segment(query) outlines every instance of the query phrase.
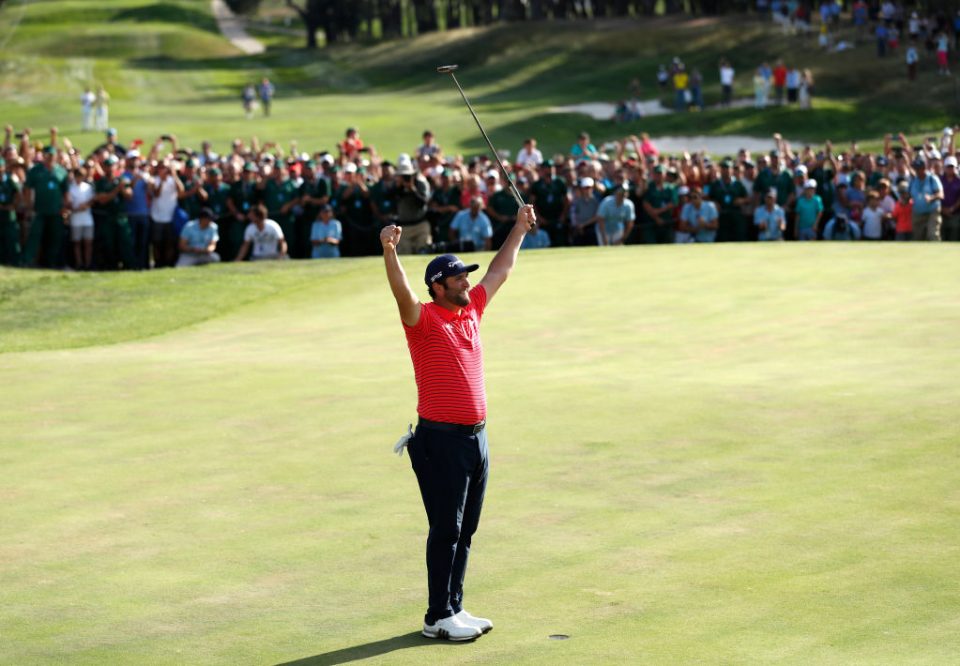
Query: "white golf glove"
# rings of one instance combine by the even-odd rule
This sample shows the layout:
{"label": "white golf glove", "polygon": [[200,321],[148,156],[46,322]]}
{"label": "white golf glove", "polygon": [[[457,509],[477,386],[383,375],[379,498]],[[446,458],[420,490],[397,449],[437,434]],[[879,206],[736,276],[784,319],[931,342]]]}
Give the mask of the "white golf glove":
{"label": "white golf glove", "polygon": [[394,453],[402,457],[404,449],[412,438],[414,434],[412,428],[412,424],[408,424],[408,430],[396,443],[393,448]]}

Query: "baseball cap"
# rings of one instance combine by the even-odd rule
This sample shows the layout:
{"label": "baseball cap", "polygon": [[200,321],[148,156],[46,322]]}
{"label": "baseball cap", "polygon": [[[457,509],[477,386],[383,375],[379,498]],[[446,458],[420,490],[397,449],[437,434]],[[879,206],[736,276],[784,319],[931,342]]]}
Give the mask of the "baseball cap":
{"label": "baseball cap", "polygon": [[455,276],[465,272],[473,272],[479,268],[479,264],[474,264],[466,265],[456,256],[452,254],[444,254],[433,259],[427,266],[425,273],[425,283],[429,286],[435,282],[447,277]]}
{"label": "baseball cap", "polygon": [[43,148],[42,152],[45,154],[54,154],[56,153],[56,149],[53,145],[48,145]]}
{"label": "baseball cap", "polygon": [[817,181],[814,179],[809,179],[805,181],[804,185],[804,189],[816,189],[817,185]]}
{"label": "baseball cap", "polygon": [[118,160],[116,156],[111,154],[105,159],[104,164],[109,165],[114,165],[118,163]]}
{"label": "baseball cap", "polygon": [[803,175],[803,176],[807,175],[808,171],[806,167],[803,165],[801,165],[796,167],[795,172],[795,176],[799,177],[799,176]]}
{"label": "baseball cap", "polygon": [[132,150],[128,150],[125,156],[126,159],[130,159],[139,158],[141,155],[139,150],[135,149],[130,149]]}
{"label": "baseball cap", "polygon": [[246,172],[254,172],[258,171],[258,169],[256,165],[252,162],[246,162],[243,169]]}
{"label": "baseball cap", "polygon": [[678,188],[677,192],[680,196],[689,194],[690,190],[687,186],[682,186]]}
{"label": "baseball cap", "polygon": [[355,173],[359,170],[356,164],[352,162],[349,162],[344,165],[344,171],[347,173]]}
{"label": "baseball cap", "polygon": [[944,161],[944,166],[958,167],[958,161],[956,156],[951,155],[946,157]]}
{"label": "baseball cap", "polygon": [[918,157],[913,160],[912,165],[915,168],[926,167],[926,164],[924,160]]}
{"label": "baseball cap", "polygon": [[584,188],[590,188],[594,187],[595,183],[594,179],[591,177],[582,177],[579,182],[579,187]]}
{"label": "baseball cap", "polygon": [[214,219],[214,214],[212,210],[208,207],[203,207],[199,212],[198,218]]}

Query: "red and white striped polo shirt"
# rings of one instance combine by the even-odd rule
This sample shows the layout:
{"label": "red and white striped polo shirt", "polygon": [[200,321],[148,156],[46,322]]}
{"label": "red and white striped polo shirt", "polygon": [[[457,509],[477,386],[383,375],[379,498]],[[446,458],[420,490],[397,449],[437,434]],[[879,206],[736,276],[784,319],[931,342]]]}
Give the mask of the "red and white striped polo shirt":
{"label": "red and white striped polo shirt", "polygon": [[487,301],[487,294],[484,286],[478,285],[469,290],[470,303],[456,314],[432,302],[422,304],[418,323],[413,328],[403,324],[413,364],[418,390],[418,414],[427,420],[468,425],[476,424],[486,418],[486,403],[482,351],[479,326]]}

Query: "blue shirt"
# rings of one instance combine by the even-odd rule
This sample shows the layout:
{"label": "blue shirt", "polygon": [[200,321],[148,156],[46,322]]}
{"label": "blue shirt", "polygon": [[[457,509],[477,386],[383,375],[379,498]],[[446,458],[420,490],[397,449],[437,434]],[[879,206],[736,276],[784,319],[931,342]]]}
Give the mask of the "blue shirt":
{"label": "blue shirt", "polygon": [[537,227],[536,231],[532,232],[526,234],[521,244],[521,249],[538,249],[550,247],[550,238],[548,233],[541,227]]}
{"label": "blue shirt", "polygon": [[[311,241],[322,240],[326,238],[333,238],[339,241],[342,240],[342,226],[339,220],[332,219],[328,222],[324,222],[319,220],[314,222],[311,229]],[[312,246],[312,258],[336,258],[340,257],[339,245],[323,244]]]}
{"label": "blue shirt", "polygon": [[939,199],[932,202],[926,202],[925,195],[943,192],[942,184],[937,176],[931,173],[927,173],[923,179],[914,176],[910,183],[910,195],[913,200],[913,212],[916,214],[928,214],[940,210],[941,202]]}
{"label": "blue shirt", "polygon": [[850,240],[859,240],[861,236],[859,226],[854,222],[848,220],[846,233],[842,234],[838,232],[835,237],[834,232],[837,220],[833,218],[825,225],[823,235],[824,240],[835,240],[839,241]]}
{"label": "blue shirt", "polygon": [[472,241],[477,250],[482,250],[485,246],[485,240],[492,237],[493,233],[491,222],[488,217],[483,211],[479,211],[476,218],[471,217],[470,209],[465,209],[458,212],[453,219],[451,223],[450,228],[458,232],[459,241]]}
{"label": "blue shirt", "polygon": [[692,203],[685,204],[681,212],[681,218],[684,223],[692,229],[694,229],[693,235],[697,242],[714,242],[716,235],[716,229],[706,229],[702,227],[698,218],[702,218],[702,222],[711,223],[717,219],[718,215],[716,207],[714,203],[709,201],[702,201],[698,210]]}
{"label": "blue shirt", "polygon": [[767,228],[759,230],[758,240],[765,241],[773,241],[782,239],[781,223],[785,223],[785,217],[783,209],[778,205],[774,205],[773,211],[769,210],[764,206],[756,209],[754,215],[754,224],[759,228],[761,224],[765,224]]}
{"label": "blue shirt", "polygon": [[604,198],[599,207],[598,214],[602,219],[601,221],[608,238],[616,238],[624,232],[626,222],[635,220],[635,208],[633,202],[624,196],[623,204],[618,206],[616,200],[616,196],[611,194]]}
{"label": "blue shirt", "polygon": [[125,202],[126,208],[127,215],[149,216],[149,205],[147,195],[147,182],[142,178],[134,181],[132,172],[126,170],[123,174],[123,178],[131,180],[132,197]]}
{"label": "blue shirt", "polygon": [[181,238],[185,239],[189,248],[200,249],[206,249],[210,244],[219,240],[218,227],[216,223],[211,222],[206,229],[201,228],[198,220],[188,221],[181,231]]}

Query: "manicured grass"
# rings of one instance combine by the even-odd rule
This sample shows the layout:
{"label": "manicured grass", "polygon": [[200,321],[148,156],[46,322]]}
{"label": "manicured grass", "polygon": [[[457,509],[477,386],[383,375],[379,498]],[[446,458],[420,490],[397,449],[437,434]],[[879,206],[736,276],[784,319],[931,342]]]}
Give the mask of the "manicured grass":
{"label": "manicured grass", "polygon": [[[85,150],[100,143],[99,134],[79,134],[79,95],[85,84],[105,83],[112,96],[111,123],[120,129],[122,141],[138,137],[149,141],[168,131],[192,145],[209,138],[222,150],[232,138],[256,135],[285,143],[298,138],[302,149],[331,148],[349,124],[359,126],[365,139],[390,156],[414,150],[424,127],[432,128],[448,152],[478,153],[486,149],[450,81],[434,73],[438,63],[460,63],[459,77],[496,145],[516,152],[525,136],[537,136],[546,152],[566,151],[580,130],[589,130],[598,143],[643,130],[655,135],[742,134],[765,137],[777,130],[796,142],[857,139],[874,147],[885,133],[902,131],[915,138],[937,131],[952,120],[958,106],[954,78],[936,76],[925,59],[919,82],[907,84],[900,56],[878,60],[868,42],[849,52],[828,55],[816,49],[813,37],[785,37],[768,24],[744,17],[682,21],[670,18],[565,23],[549,22],[467,29],[372,45],[348,44],[312,53],[301,49],[302,35],[268,33],[266,54],[244,57],[217,33],[207,1],[119,0],[93,7],[77,0],[55,0],[25,5],[22,22],[12,29],[22,5],[8,3],[0,13],[9,33],[0,28],[1,58],[0,87],[4,100],[0,120],[34,128],[38,140],[53,123]],[[619,100],[633,77],[641,79],[644,98],[661,94],[654,84],[656,67],[675,54],[704,73],[707,103],[720,99],[716,68],[719,58],[729,57],[738,71],[737,96],[750,96],[752,71],[759,62],[780,57],[812,70],[817,80],[814,111],[741,109],[648,118],[628,125],[548,112],[551,107],[574,103]],[[279,90],[272,118],[243,119],[238,98],[243,84],[269,74]]]}
{"label": "manicured grass", "polygon": [[[493,472],[468,576],[468,608],[493,618],[497,628],[474,645],[443,645],[416,637],[424,601],[423,547],[425,520],[410,465],[389,450],[414,413],[415,390],[401,329],[378,258],[97,276],[20,272],[0,274],[0,379],[3,383],[0,496],[0,661],[12,663],[336,663],[368,657],[387,663],[949,663],[960,649],[955,405],[960,397],[954,339],[960,320],[955,290],[960,274],[951,245],[818,244],[603,248],[522,254],[516,272],[488,309],[484,327]],[[427,258],[404,261],[415,283]]]}

